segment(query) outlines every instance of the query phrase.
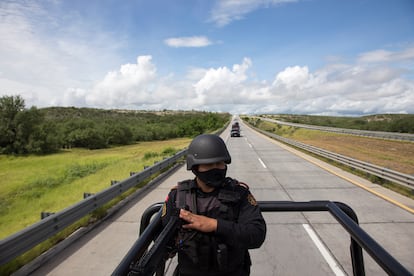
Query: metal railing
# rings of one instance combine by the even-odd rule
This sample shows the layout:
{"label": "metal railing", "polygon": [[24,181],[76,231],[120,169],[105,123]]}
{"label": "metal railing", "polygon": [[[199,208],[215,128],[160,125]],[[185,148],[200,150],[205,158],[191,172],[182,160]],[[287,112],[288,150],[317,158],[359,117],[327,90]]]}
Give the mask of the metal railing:
{"label": "metal railing", "polygon": [[[128,178],[119,182],[113,182],[112,186],[96,194],[90,195],[80,202],[65,209],[59,212],[52,213],[40,221],[0,241],[0,266],[22,254],[61,231],[68,226],[71,225],[88,214],[99,208],[151,176],[172,165],[186,155],[187,149],[185,149],[172,156],[149,167],[138,173],[134,173]],[[146,186],[137,192],[142,192],[150,187]]]}
{"label": "metal railing", "polygon": [[[151,166],[138,173],[131,173],[130,177],[121,181],[111,181],[111,187],[95,194],[84,194],[84,200],[68,208],[56,213],[48,212],[42,212],[42,220],[0,241],[0,265],[4,264],[33,248],[35,246],[51,237],[90,213],[106,204],[113,199],[119,196],[131,188],[153,175],[173,165],[187,154],[187,149],[184,149],[170,157]],[[214,132],[216,135],[220,135],[229,125],[230,121],[220,129]],[[151,188],[149,185],[146,185],[135,194],[141,193]]]}
{"label": "metal railing", "polygon": [[330,132],[360,136],[376,138],[391,140],[396,140],[409,141],[414,142],[414,134],[408,133],[389,132],[379,131],[372,131],[364,130],[350,129],[330,127],[319,126],[302,124],[286,122],[281,121],[264,117],[254,117],[256,118],[275,123],[282,125],[292,126],[293,127],[297,127],[321,131]]}
{"label": "metal railing", "polygon": [[[365,274],[365,269],[362,248],[366,251],[382,269],[390,275],[413,275],[403,266],[367,233],[359,226],[357,215],[351,207],[342,202],[322,201],[294,202],[296,201],[257,201],[262,212],[305,212],[326,211],[330,213],[349,234],[351,239],[350,244],[350,252],[352,263],[353,275],[361,276]],[[112,273],[111,276],[122,276],[127,275],[136,264],[141,264],[143,259],[149,259],[153,258],[157,260],[157,265],[152,264],[151,269],[153,274],[157,271],[156,275],[164,275],[163,271],[159,274],[159,268],[165,268],[165,258],[161,258],[155,254],[151,254],[153,248],[157,246],[158,238],[162,236],[164,232],[173,230],[167,228],[161,229],[161,210],[162,203],[155,203],[147,208],[143,214],[141,220],[140,236]],[[158,214],[151,221],[151,217],[158,212]]]}
{"label": "metal railing", "polygon": [[368,173],[404,186],[410,188],[414,188],[414,176],[395,171],[387,168],[382,167],[369,163],[361,161],[342,155],[338,154],[313,146],[312,146],[290,139],[265,131],[250,125],[251,127],[267,136],[296,147],[340,163],[356,169],[358,169]]}

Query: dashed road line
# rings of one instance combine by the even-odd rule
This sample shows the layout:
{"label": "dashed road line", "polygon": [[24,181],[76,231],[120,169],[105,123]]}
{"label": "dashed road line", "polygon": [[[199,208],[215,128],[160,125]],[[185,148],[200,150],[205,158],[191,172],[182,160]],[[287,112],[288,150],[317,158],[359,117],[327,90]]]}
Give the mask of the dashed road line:
{"label": "dashed road line", "polygon": [[258,159],[259,161],[264,168],[268,168],[267,167],[264,163],[259,157]]}
{"label": "dashed road line", "polygon": [[345,274],[338,264],[316,234],[309,224],[302,224],[305,230],[312,240],[324,258],[335,275],[340,276],[345,276]]}

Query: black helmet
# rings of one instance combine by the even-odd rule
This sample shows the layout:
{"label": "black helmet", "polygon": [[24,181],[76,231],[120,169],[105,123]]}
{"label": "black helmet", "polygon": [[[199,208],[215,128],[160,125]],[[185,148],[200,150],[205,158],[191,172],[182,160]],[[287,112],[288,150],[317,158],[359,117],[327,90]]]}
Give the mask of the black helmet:
{"label": "black helmet", "polygon": [[191,170],[194,165],[204,164],[208,164],[223,161],[227,164],[231,164],[231,157],[229,153],[223,140],[219,136],[211,134],[203,134],[194,138],[192,142],[190,143],[187,154],[187,170]]}

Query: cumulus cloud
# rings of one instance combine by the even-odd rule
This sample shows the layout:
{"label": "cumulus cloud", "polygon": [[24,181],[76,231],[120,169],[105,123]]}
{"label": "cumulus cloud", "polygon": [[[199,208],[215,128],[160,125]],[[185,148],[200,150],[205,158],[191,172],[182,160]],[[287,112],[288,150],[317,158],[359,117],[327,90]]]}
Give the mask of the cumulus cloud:
{"label": "cumulus cloud", "polygon": [[90,93],[86,98],[88,104],[110,105],[119,107],[133,106],[137,109],[143,108],[162,109],[193,109],[215,111],[225,111],[233,113],[297,113],[335,115],[357,115],[375,113],[414,113],[414,81],[401,77],[404,71],[399,68],[381,66],[373,68],[356,62],[352,64],[330,64],[313,72],[306,66],[290,66],[277,73],[272,81],[259,81],[250,79],[253,62],[250,58],[244,58],[239,64],[235,64],[230,67],[224,66],[213,68],[191,68],[185,80],[177,80],[156,75],[156,69],[149,56],[142,56],[137,58],[137,64],[123,65],[119,71],[109,73],[101,82],[97,83]]}
{"label": "cumulus cloud", "polygon": [[106,74],[103,80],[97,83],[90,92],[86,96],[86,101],[89,105],[102,107],[109,106],[121,106],[127,103],[139,105],[148,102],[153,102],[157,99],[153,99],[152,94],[152,82],[155,78],[156,74],[156,69],[151,61],[152,57],[148,55],[146,56],[138,56],[136,64],[126,64],[122,65],[119,71],[112,71]]}
{"label": "cumulus cloud", "polygon": [[232,66],[232,70],[226,67],[212,68],[205,71],[204,75],[194,84],[194,88],[197,95],[197,98],[201,104],[224,106],[231,104],[233,104],[238,101],[238,94],[247,78],[246,72],[252,64],[251,60],[245,57],[242,64],[236,64]]}
{"label": "cumulus cloud", "polygon": [[295,66],[293,67],[288,67],[283,71],[277,74],[274,81],[273,82],[273,86],[278,87],[284,87],[287,89],[297,89],[302,90],[307,86],[309,82],[313,77],[309,72],[308,67],[304,66],[305,67]]}
{"label": "cumulus cloud", "polygon": [[203,36],[193,36],[191,37],[181,37],[169,38],[164,41],[165,44],[171,47],[179,48],[180,47],[203,47],[211,45],[212,43],[207,37]]}
{"label": "cumulus cloud", "polygon": [[[169,68],[157,70],[156,57],[140,54],[129,63],[122,64],[118,50],[124,49],[121,37],[108,33],[95,22],[89,21],[76,12],[54,13],[46,12],[58,7],[59,1],[3,1],[0,5],[0,95],[20,94],[29,106],[34,105],[41,107],[54,105],[88,107],[142,109],[159,109],[223,111],[234,113],[301,113],[312,114],[357,115],[373,113],[414,113],[414,46],[403,49],[377,49],[357,55],[353,60],[346,62],[340,57],[330,58],[324,67],[313,69],[306,64],[291,64],[282,70],[273,72],[273,79],[258,80],[253,58],[240,56],[240,61],[235,64],[223,64],[212,67],[192,66],[184,77],[176,77],[172,71],[160,76]],[[240,1],[225,0],[217,1],[210,15],[210,19],[220,26],[239,20],[254,10],[294,1],[284,0],[244,0]],[[205,47],[215,43],[205,36],[171,37],[163,42],[170,47]],[[44,8],[45,3],[55,6],[51,9]]]}
{"label": "cumulus cloud", "polygon": [[[407,70],[395,66],[378,65],[374,67],[369,64],[361,64],[359,59],[355,64],[331,64],[311,73],[306,66],[299,66],[289,67],[276,75],[272,85],[273,93],[280,95],[279,100],[281,104],[274,108],[274,112],[302,113],[311,114],[355,115],[375,113],[413,113],[414,95],[414,83],[412,79],[402,77]],[[411,51],[406,49],[399,53],[394,53],[392,58],[388,58],[389,63],[402,59],[400,57]]]}
{"label": "cumulus cloud", "polygon": [[246,71],[251,64],[251,60],[246,57],[241,65],[235,64],[231,70],[226,67],[220,67],[216,69],[212,68],[209,69],[205,72],[203,77],[194,85],[197,92],[201,94],[206,92],[204,91],[212,91],[215,87],[222,86],[229,86],[229,87],[237,85],[244,81],[247,77],[246,75]]}
{"label": "cumulus cloud", "polygon": [[[175,77],[174,71],[161,76],[151,55],[139,55],[136,60],[122,65],[117,61],[116,50],[122,42],[114,41],[110,35],[90,29],[79,19],[75,25],[68,26],[52,17],[45,21],[54,23],[46,26],[35,21],[49,16],[37,2],[7,2],[0,4],[0,61],[0,95],[20,94],[29,106],[34,105],[41,107],[55,105],[87,107],[142,109],[159,109],[223,111],[234,113],[294,113],[348,115],[356,115],[374,113],[414,113],[414,47],[397,50],[376,49],[356,56],[355,60],[344,63],[340,58],[332,59],[325,66],[312,70],[305,64],[293,64],[275,73],[272,79],[256,80],[252,58],[245,57],[235,64],[224,64],[214,67],[191,67],[184,78]],[[221,1],[216,10],[216,22],[223,24],[240,18],[253,9],[284,2],[276,1]],[[171,47],[201,47],[211,44],[207,37],[183,37],[166,41]],[[46,35],[50,32],[58,33],[53,39]]]}
{"label": "cumulus cloud", "polygon": [[[48,100],[57,105],[89,106],[93,107],[156,110],[164,109],[183,110],[191,109],[235,113],[288,113],[338,115],[357,115],[377,113],[414,113],[414,81],[402,75],[407,71],[397,67],[363,65],[357,61],[352,64],[329,64],[314,71],[305,66],[296,65],[287,67],[283,70],[275,73],[274,79],[269,81],[265,80],[259,81],[252,78],[253,61],[246,57],[238,64],[213,68],[192,68],[184,79],[177,80],[173,75],[161,76],[157,75],[157,67],[150,55],[137,56],[136,63],[123,64],[118,70],[110,71],[89,88],[68,88],[62,98]],[[46,101],[45,96],[37,95]]]}
{"label": "cumulus cloud", "polygon": [[298,0],[242,0],[238,1],[230,0],[222,0],[216,2],[216,5],[211,12],[210,20],[214,22],[219,26],[224,26],[235,20],[239,20],[243,18],[247,14],[259,8],[273,6],[291,2],[295,2]]}

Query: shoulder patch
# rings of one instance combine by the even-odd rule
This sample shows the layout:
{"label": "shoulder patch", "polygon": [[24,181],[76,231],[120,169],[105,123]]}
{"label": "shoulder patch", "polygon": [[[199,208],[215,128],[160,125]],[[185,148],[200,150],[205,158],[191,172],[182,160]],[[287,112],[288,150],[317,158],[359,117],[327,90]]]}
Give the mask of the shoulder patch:
{"label": "shoulder patch", "polygon": [[249,193],[247,197],[248,202],[253,206],[257,206],[257,202],[253,195],[250,193]]}
{"label": "shoulder patch", "polygon": [[164,217],[166,215],[167,211],[166,203],[164,203],[162,207],[162,212],[161,217]]}

